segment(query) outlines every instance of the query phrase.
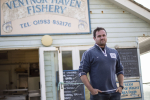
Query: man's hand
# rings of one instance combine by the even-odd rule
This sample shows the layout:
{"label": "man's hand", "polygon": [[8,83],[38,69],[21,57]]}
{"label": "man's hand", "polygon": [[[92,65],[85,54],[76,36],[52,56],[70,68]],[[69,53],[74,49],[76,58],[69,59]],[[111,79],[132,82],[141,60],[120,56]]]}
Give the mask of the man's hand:
{"label": "man's hand", "polygon": [[117,92],[122,93],[122,87],[118,87],[116,91]]}
{"label": "man's hand", "polygon": [[93,88],[90,83],[86,75],[82,75],[80,78],[85,85],[91,93],[93,95],[99,94],[98,93],[98,92],[103,93],[98,89],[93,89]]}
{"label": "man's hand", "polygon": [[92,95],[97,95],[99,91],[101,94],[102,92],[98,89],[93,89],[91,92]]}

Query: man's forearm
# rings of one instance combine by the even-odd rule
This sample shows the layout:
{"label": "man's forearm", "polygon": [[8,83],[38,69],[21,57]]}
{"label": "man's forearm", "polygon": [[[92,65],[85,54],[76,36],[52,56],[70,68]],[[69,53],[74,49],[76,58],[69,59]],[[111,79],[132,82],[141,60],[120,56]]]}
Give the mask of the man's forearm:
{"label": "man's forearm", "polygon": [[88,89],[90,91],[94,90],[93,89],[93,88],[90,83],[86,75],[82,75],[80,78],[81,80]]}
{"label": "man's forearm", "polygon": [[94,89],[91,85],[86,75],[83,75],[80,77],[85,86],[86,86],[91,93],[93,95],[95,95],[99,93],[97,92],[103,93],[98,89]]}
{"label": "man's forearm", "polygon": [[124,76],[125,75],[119,74],[118,77],[119,85],[123,86]]}

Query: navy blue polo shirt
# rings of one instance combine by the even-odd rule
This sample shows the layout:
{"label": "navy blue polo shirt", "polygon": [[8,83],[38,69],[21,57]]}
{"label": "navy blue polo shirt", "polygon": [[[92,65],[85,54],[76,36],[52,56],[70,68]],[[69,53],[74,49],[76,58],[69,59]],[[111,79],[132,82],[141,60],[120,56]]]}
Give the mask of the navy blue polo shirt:
{"label": "navy blue polo shirt", "polygon": [[102,91],[102,93],[107,93],[107,94],[115,92],[117,88],[116,83],[116,79],[115,75],[124,74],[123,69],[123,67],[120,61],[119,55],[117,51],[117,50],[109,48],[106,46],[105,45],[104,51],[98,46],[95,44],[93,47],[83,53],[82,59],[80,63],[79,70],[79,76],[86,75],[89,71],[90,78],[90,82],[93,88],[98,89]]}

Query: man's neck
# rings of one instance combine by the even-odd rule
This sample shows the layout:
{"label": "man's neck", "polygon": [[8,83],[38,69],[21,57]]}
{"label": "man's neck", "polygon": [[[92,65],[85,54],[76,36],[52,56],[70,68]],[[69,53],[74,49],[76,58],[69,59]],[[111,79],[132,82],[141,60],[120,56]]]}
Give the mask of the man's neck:
{"label": "man's neck", "polygon": [[104,51],[105,52],[104,48],[100,48]]}
{"label": "man's neck", "polygon": [[100,47],[103,52],[106,53],[105,50],[106,52],[105,48],[106,44],[105,46],[100,46],[97,44],[95,44],[99,47]]}

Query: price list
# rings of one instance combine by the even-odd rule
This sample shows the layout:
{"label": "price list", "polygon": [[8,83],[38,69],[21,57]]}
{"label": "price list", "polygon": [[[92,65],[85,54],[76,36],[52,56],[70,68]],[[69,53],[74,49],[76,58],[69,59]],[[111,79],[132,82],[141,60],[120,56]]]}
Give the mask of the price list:
{"label": "price list", "polygon": [[117,49],[118,52],[120,57],[121,63],[123,64],[124,68],[124,76],[127,77],[139,77],[139,69],[138,60],[137,49]]}
{"label": "price list", "polygon": [[64,87],[64,94],[65,100],[85,100],[84,86],[81,80],[78,75],[78,70],[64,70],[63,73]]}

